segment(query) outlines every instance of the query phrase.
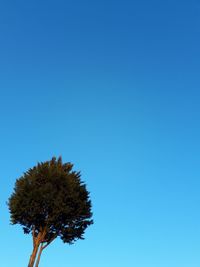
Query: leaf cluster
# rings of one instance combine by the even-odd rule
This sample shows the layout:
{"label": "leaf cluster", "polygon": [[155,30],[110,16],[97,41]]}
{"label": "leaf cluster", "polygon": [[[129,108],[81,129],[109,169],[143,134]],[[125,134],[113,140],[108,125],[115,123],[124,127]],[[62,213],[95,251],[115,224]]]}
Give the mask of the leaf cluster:
{"label": "leaf cluster", "polygon": [[61,157],[57,159],[55,157],[48,161],[39,163],[34,167],[25,172],[16,182],[13,193],[9,199],[8,204],[11,216],[11,224],[21,224],[25,233],[33,232],[35,237],[42,231],[46,233],[43,242],[50,242],[53,236],[60,237],[64,243],[72,243],[78,239],[82,239],[86,228],[93,223],[91,209],[91,202],[89,198],[89,193],[86,188],[86,186],[81,180],[80,172],[73,171],[73,165],[70,163],[62,163]]}

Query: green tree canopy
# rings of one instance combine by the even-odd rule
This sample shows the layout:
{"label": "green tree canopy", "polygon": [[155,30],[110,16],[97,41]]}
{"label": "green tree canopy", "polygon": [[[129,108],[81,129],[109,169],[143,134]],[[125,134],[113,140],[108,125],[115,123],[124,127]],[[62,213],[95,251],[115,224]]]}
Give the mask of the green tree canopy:
{"label": "green tree canopy", "polygon": [[16,182],[13,193],[9,199],[8,204],[11,216],[11,224],[20,224],[23,228],[25,234],[32,233],[33,241],[33,249],[28,266],[32,267],[36,261],[35,267],[39,265],[40,256],[44,248],[46,248],[55,238],[60,237],[64,243],[72,244],[78,239],[82,239],[86,228],[93,223],[92,219],[91,204],[86,186],[80,179],[80,172],[73,171],[73,165],[70,163],[63,163],[60,156],[57,160],[54,156],[50,161],[43,162],[25,172],[23,176],[16,180]]}

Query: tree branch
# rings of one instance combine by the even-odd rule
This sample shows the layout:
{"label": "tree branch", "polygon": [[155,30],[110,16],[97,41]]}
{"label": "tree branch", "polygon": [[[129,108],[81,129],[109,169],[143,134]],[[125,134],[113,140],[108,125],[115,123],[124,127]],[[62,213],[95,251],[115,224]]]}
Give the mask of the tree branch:
{"label": "tree branch", "polygon": [[44,250],[49,244],[53,242],[53,240],[55,240],[57,236],[56,234],[42,247],[42,250]]}
{"label": "tree branch", "polygon": [[33,248],[35,245],[35,226],[33,226],[32,234],[33,238]]}

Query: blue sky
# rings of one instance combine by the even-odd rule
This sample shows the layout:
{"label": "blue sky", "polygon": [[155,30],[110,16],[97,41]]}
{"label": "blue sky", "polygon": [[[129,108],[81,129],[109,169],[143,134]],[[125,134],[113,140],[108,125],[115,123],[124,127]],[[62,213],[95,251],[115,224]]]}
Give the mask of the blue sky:
{"label": "blue sky", "polygon": [[32,249],[31,237],[24,235],[20,227],[9,225],[9,215],[6,202],[12,191],[16,178],[39,161],[45,161],[54,156],[62,155],[64,161],[70,161],[75,164],[74,169],[82,171],[82,179],[86,182],[91,193],[95,224],[88,229],[85,241],[78,241],[72,246],[65,245],[58,239],[43,253],[40,266],[59,267],[194,267],[200,266],[200,215],[199,211],[200,195],[199,165],[200,157],[200,128],[199,124],[200,106],[200,77],[200,5],[199,1],[157,1],[138,0],[94,1],[41,1],[13,1],[9,0],[0,2],[0,88],[1,136],[0,140],[1,154],[1,193],[0,197],[1,217],[0,223],[1,233],[1,265],[5,267],[17,267],[26,266]]}

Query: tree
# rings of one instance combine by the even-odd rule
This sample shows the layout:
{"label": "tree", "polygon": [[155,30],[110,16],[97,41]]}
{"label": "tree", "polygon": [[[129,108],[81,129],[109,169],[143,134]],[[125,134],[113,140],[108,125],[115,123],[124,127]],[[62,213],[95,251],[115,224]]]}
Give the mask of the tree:
{"label": "tree", "polygon": [[33,244],[33,248],[28,267],[38,266],[39,264],[41,254],[46,247],[59,236],[64,243],[72,244],[79,239],[84,239],[83,236],[86,228],[94,222],[92,220],[91,203],[86,186],[81,180],[80,172],[73,171],[73,165],[70,163],[62,163],[61,156],[57,159],[54,157],[49,161],[38,163],[35,167],[31,168],[23,174],[23,176],[16,180],[14,191],[8,201],[8,204],[11,216],[11,223],[21,225],[25,234],[32,233]]}

